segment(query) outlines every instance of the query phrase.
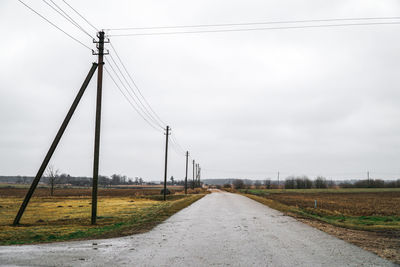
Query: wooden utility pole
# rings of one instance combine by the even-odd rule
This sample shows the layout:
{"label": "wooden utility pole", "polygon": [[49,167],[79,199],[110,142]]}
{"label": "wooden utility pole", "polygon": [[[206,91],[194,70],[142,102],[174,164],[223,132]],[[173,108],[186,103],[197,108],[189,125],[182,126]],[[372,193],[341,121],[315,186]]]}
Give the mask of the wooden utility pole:
{"label": "wooden utility pole", "polygon": [[201,180],[200,182],[201,178],[201,168],[199,165],[198,175],[198,179],[199,187],[201,187]]}
{"label": "wooden utility pole", "polygon": [[195,171],[196,175],[196,179],[195,177],[196,184],[196,187],[198,187],[198,163],[194,166],[196,166],[196,173]]}
{"label": "wooden utility pole", "polygon": [[103,67],[104,63],[103,59],[104,55],[104,31],[100,31],[97,36],[99,38],[97,46],[98,52],[93,54],[98,54],[98,69],[97,86],[96,109],[95,133],[94,152],[93,170],[92,191],[92,206],[91,223],[92,225],[96,224],[97,214],[97,202],[98,180],[99,164],[100,142],[100,137],[101,115],[102,93]]}
{"label": "wooden utility pole", "polygon": [[198,164],[198,170],[197,179],[198,187],[200,187],[200,164]]}
{"label": "wooden utility pole", "polygon": [[280,187],[280,181],[279,178],[280,180],[280,175],[279,170],[277,174],[278,184],[278,190]]}
{"label": "wooden utility pole", "polygon": [[170,129],[169,126],[166,126],[166,139],[165,156],[165,161],[164,178],[164,188],[163,193],[164,201],[166,200],[167,186],[167,169],[168,151],[168,145],[169,133]]}
{"label": "wooden utility pole", "polygon": [[42,176],[61,138],[81,99],[97,67],[97,63],[93,63],[93,64],[89,72],[69,110],[53,141],[39,169],[31,185],[29,190],[26,195],[24,201],[23,201],[12,225],[18,225],[23,214]]}
{"label": "wooden utility pole", "polygon": [[193,174],[192,189],[194,189],[195,183],[195,160],[192,161]]}
{"label": "wooden utility pole", "polygon": [[189,153],[187,150],[186,155],[186,164],[185,179],[185,194],[187,194],[187,185],[188,169],[188,161]]}

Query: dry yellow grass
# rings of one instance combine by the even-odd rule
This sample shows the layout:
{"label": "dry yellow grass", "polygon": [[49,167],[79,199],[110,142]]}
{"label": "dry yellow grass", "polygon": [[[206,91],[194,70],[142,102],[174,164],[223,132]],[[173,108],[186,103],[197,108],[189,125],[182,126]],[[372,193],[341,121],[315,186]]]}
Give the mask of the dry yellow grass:
{"label": "dry yellow grass", "polygon": [[189,196],[183,198],[165,201],[159,201],[142,198],[124,197],[103,197],[98,200],[98,222],[96,226],[90,225],[91,205],[91,199],[88,197],[49,197],[33,198],[21,220],[21,225],[17,227],[11,225],[21,203],[22,199],[13,197],[6,197],[0,198],[0,244],[11,244],[54,241],[108,236],[112,235],[116,236],[121,235],[121,229],[132,228],[136,229],[129,232],[140,232],[144,229],[147,230],[159,222],[163,220],[182,208],[201,198],[201,196]]}

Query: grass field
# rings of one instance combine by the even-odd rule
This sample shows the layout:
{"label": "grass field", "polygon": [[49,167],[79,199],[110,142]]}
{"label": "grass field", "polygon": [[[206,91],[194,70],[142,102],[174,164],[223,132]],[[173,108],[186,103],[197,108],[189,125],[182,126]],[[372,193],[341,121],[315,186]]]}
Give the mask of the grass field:
{"label": "grass field", "polygon": [[163,201],[158,189],[151,194],[147,191],[142,194],[132,189],[106,189],[101,191],[98,201],[98,217],[96,226],[90,225],[91,203],[91,198],[83,191],[72,189],[57,190],[54,197],[48,197],[48,189],[38,190],[37,195],[33,197],[21,220],[21,225],[16,227],[11,225],[22,201],[21,193],[17,187],[17,190],[6,191],[0,188],[0,245],[36,243],[44,242],[63,241],[76,239],[101,238],[120,236],[147,231],[176,212],[201,198],[205,194],[192,194],[186,196],[182,194],[169,195],[167,201]]}
{"label": "grass field", "polygon": [[[400,190],[398,189],[334,189],[286,190],[246,189],[240,191],[249,197],[281,211],[289,212],[316,219],[338,226],[361,230],[400,230]],[[318,206],[315,209],[315,200]]]}
{"label": "grass field", "polygon": [[248,192],[252,194],[256,194],[259,195],[263,194],[282,193],[362,193],[373,192],[371,193],[380,192],[400,192],[400,188],[337,188],[319,189],[313,188],[311,189],[240,189],[240,192]]}
{"label": "grass field", "polygon": [[[136,186],[135,187],[113,188],[98,188],[98,196],[114,196],[118,197],[123,196],[140,196],[155,195],[159,194],[162,188],[159,186],[148,186],[144,187]],[[54,196],[66,197],[69,196],[91,196],[92,188],[79,188],[67,187],[65,188],[55,188],[54,192]],[[0,187],[0,197],[24,197],[27,191],[28,187],[23,187],[18,185],[16,186],[4,187]],[[50,189],[47,187],[39,187],[35,190],[34,197],[45,197],[50,196]],[[183,192],[183,188],[184,187],[180,186],[167,187],[172,193]]]}
{"label": "grass field", "polygon": [[12,183],[14,184],[8,183],[0,183],[0,188],[29,188],[30,185],[26,184],[18,184]]}

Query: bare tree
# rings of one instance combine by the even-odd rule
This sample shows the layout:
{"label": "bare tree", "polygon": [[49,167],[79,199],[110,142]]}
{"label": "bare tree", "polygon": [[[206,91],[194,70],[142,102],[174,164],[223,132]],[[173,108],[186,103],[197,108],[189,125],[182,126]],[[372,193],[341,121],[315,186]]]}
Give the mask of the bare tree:
{"label": "bare tree", "polygon": [[48,180],[49,181],[47,181],[51,188],[51,189],[50,193],[52,197],[54,193],[54,186],[57,181],[57,180],[59,176],[59,170],[54,168],[54,166],[50,164],[47,168],[45,174],[47,176]]}

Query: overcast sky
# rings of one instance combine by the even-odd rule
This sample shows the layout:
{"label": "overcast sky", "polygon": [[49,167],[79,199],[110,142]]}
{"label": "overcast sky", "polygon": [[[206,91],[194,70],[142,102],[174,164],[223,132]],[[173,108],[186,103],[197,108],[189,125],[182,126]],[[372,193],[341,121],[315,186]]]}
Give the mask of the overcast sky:
{"label": "overcast sky", "polygon": [[[399,25],[366,26],[218,33],[116,37],[110,39],[152,108],[168,123],[179,142],[203,167],[202,178],[238,177],[243,178],[274,178],[279,170],[282,178],[292,175],[324,176],[337,179],[364,178],[369,169],[372,178],[400,178],[399,156],[400,148],[400,44]],[[96,57],[87,49],[67,37],[15,0],[0,1],[0,26],[2,34],[0,45],[0,175],[35,175],[72,101]],[[86,1],[67,1],[98,28],[137,27],[338,18],[400,16],[400,3],[396,0],[342,0],[332,1],[290,0],[268,1],[261,0],[143,1]],[[134,112],[106,74],[104,84],[101,142],[100,173],[106,175],[118,173],[147,180],[162,180],[163,174],[165,136],[148,125]],[[93,161],[94,121],[96,79],[93,79],[51,161],[61,172],[77,175],[91,176]],[[87,45],[94,48],[91,39],[69,24],[41,1],[24,0],[30,5]],[[170,150],[169,175],[181,180],[184,176],[185,157]],[[61,0],[53,0],[70,12]],[[80,21],[92,35],[95,31]]]}

